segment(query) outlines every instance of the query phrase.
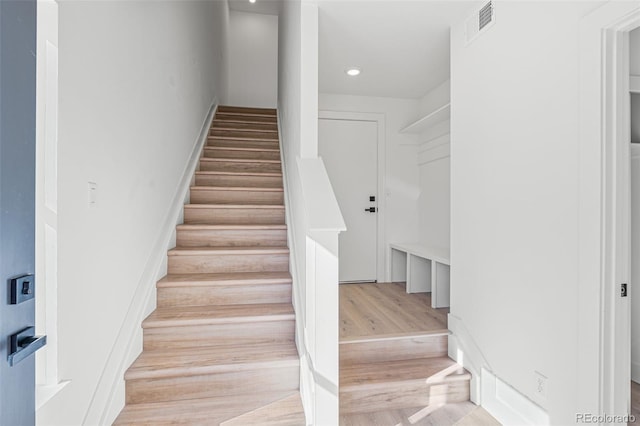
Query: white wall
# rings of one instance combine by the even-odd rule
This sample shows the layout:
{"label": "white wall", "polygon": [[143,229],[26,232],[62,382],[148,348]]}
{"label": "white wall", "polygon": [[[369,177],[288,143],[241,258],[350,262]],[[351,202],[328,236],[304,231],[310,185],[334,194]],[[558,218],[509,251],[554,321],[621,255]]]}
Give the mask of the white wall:
{"label": "white wall", "polygon": [[[136,302],[132,297],[141,286],[153,287],[155,277],[146,276],[145,267],[166,256],[166,246],[154,253],[159,236],[168,233],[164,227],[183,174],[211,105],[217,98],[224,101],[226,27],[228,18],[227,2],[144,1],[128,2],[59,2],[59,5],[59,222],[59,295],[58,299],[59,343],[59,375],[72,382],[38,411],[38,424],[47,425],[95,424],[105,408],[102,396],[112,383],[101,379],[107,365],[122,363],[119,378],[129,362],[112,358],[127,342],[120,341],[120,330],[132,326],[123,322]],[[90,208],[87,201],[88,181],[97,183],[96,205]],[[120,379],[115,398],[121,403],[124,388]],[[135,341],[140,350],[140,332]],[[114,420],[102,417],[105,424]]]}
{"label": "white wall", "polygon": [[229,28],[228,49],[229,53],[228,74],[228,101],[229,105],[256,107],[264,107],[275,108],[277,104],[278,64],[278,16],[272,15],[250,13],[231,10],[229,14]]}
{"label": "white wall", "polygon": [[[423,131],[419,138],[418,154],[420,195],[418,201],[419,229],[419,240],[423,245],[450,249],[450,120],[444,120]],[[419,117],[432,113],[450,102],[450,81],[447,80],[428,93],[419,101]]]}
{"label": "white wall", "polygon": [[[582,356],[578,351],[578,234],[579,82],[579,18],[596,5],[592,3],[496,2],[496,24],[466,47],[464,23],[453,26],[451,36],[451,102],[451,257],[456,266],[451,271],[451,314],[460,319],[474,342],[462,342],[469,346],[476,345],[497,377],[547,410],[552,424],[574,424],[577,405],[578,359]],[[546,398],[537,397],[534,370],[548,377]],[[597,395],[597,389],[580,389],[583,394]],[[540,31],[540,22],[544,22],[544,31]]]}
{"label": "white wall", "polygon": [[345,95],[321,93],[319,97],[319,108],[324,111],[370,113],[384,114],[385,128],[384,142],[386,145],[382,151],[386,153],[384,181],[386,185],[383,193],[378,195],[386,197],[385,203],[386,207],[384,229],[387,242],[405,242],[416,241],[416,231],[418,227],[418,200],[420,193],[418,185],[418,164],[416,158],[417,152],[416,143],[417,135],[398,133],[401,129],[414,119],[418,105],[418,100]]}

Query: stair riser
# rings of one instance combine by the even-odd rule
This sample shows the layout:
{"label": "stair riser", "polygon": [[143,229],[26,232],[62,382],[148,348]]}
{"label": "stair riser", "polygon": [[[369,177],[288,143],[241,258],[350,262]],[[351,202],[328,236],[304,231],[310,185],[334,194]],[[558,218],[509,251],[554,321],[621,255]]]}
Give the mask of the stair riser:
{"label": "stair riser", "polygon": [[234,122],[264,123],[277,123],[277,119],[275,116],[253,115],[248,115],[224,113],[216,113],[215,120]]}
{"label": "stair riser", "polygon": [[448,335],[435,335],[437,336],[415,337],[409,337],[400,339],[353,343],[346,344],[344,343],[340,344],[340,364],[353,365],[359,363],[365,363],[395,361],[422,358],[441,357],[447,355],[448,347]]}
{"label": "stair riser", "polygon": [[244,190],[240,191],[236,190],[220,190],[198,189],[192,189],[190,193],[190,199],[192,204],[215,204],[219,203],[238,204],[255,204],[284,205],[284,196],[282,191],[258,191]]}
{"label": "stair riser", "polygon": [[299,381],[299,366],[294,366],[259,368],[254,370],[192,376],[187,376],[153,379],[135,379],[126,381],[126,400],[127,404],[136,403],[170,401],[233,395],[242,395],[260,390],[266,390],[275,392],[282,391],[292,391],[298,389]]}
{"label": "stair riser", "polygon": [[241,159],[264,160],[280,160],[280,153],[277,151],[260,151],[238,150],[233,150],[219,149],[204,149],[204,156],[207,158],[222,158]]}
{"label": "stair riser", "polygon": [[213,208],[185,208],[185,223],[192,224],[285,224],[285,214],[284,209],[272,209],[234,208],[232,209],[211,207]]}
{"label": "stair riser", "polygon": [[281,173],[281,168],[280,163],[262,163],[240,162],[212,161],[214,162],[206,161],[200,161],[200,170],[203,171],[235,172],[244,173]]}
{"label": "stair riser", "polygon": [[236,272],[240,271],[245,272],[286,272],[289,268],[289,254],[241,254],[217,255],[209,254],[207,255],[187,255],[169,256],[168,263],[169,273],[175,274],[192,273],[217,273]]}
{"label": "stair riser", "polygon": [[193,230],[177,229],[177,247],[224,247],[247,246],[261,246],[286,247],[287,243],[287,236],[286,229],[270,230]]}
{"label": "stair riser", "polygon": [[276,141],[278,140],[278,136],[276,132],[251,131],[247,130],[239,130],[217,129],[210,129],[209,136],[218,136],[231,138],[246,139],[251,140],[255,139],[260,140],[271,140]]}
{"label": "stair riser", "polygon": [[290,303],[292,299],[291,296],[291,283],[283,283],[281,284],[245,285],[219,285],[208,287],[172,287],[168,288],[164,287],[157,289],[157,303],[160,308],[187,306],[228,305],[269,303]]}
{"label": "stair riser", "polygon": [[220,120],[214,120],[212,124],[212,129],[222,129],[245,130],[252,130],[259,131],[276,132],[278,129],[276,124],[266,123],[260,124],[256,123],[236,122],[231,122]]}
{"label": "stair riser", "polygon": [[196,177],[196,186],[224,186],[247,187],[270,188],[283,188],[282,176],[263,176],[241,175],[219,175],[197,174]]}
{"label": "stair riser", "polygon": [[264,149],[279,149],[279,145],[278,141],[243,140],[230,138],[214,137],[209,136],[206,146],[210,147],[214,147],[225,148],[223,147],[232,148],[236,147],[239,148]]}
{"label": "stair riser", "polygon": [[155,350],[220,346],[229,346],[243,344],[254,344],[282,342],[292,342],[294,335],[294,319],[278,321],[257,321],[248,323],[187,326],[176,327],[144,328],[144,350]]}
{"label": "stair riser", "polygon": [[442,403],[452,403],[468,401],[470,396],[468,379],[464,380],[451,381],[441,384],[428,385],[422,380],[400,383],[390,383],[384,386],[373,389],[365,389],[354,391],[340,391],[340,415],[409,408],[421,406],[422,407]]}
{"label": "stair riser", "polygon": [[227,106],[219,106],[216,112],[222,114],[226,113],[229,114],[235,114],[256,115],[267,116],[275,118],[277,113],[276,109],[272,108],[259,108],[249,107]]}

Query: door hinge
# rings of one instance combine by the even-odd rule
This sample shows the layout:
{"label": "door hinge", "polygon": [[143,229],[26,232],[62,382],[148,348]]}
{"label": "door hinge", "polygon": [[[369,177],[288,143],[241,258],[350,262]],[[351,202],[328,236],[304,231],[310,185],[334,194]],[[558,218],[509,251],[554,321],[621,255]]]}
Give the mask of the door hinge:
{"label": "door hinge", "polygon": [[622,283],[621,286],[621,297],[627,297],[628,294],[627,289],[627,283]]}

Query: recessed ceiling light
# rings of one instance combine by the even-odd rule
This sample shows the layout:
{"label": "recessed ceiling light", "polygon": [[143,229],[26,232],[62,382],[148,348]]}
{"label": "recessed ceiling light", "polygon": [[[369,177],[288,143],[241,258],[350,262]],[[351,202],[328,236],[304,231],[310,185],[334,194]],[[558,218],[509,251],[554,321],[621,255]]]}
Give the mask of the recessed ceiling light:
{"label": "recessed ceiling light", "polygon": [[250,3],[256,3],[256,0],[249,0]]}
{"label": "recessed ceiling light", "polygon": [[358,68],[352,67],[354,68],[350,68],[345,71],[347,75],[354,77],[359,75],[361,72],[362,71]]}

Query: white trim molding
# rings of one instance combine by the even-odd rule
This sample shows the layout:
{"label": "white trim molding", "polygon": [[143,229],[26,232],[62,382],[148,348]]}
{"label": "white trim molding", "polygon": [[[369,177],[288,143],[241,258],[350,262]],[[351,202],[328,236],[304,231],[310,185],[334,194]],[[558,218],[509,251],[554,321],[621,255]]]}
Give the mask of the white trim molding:
{"label": "white trim molding", "polygon": [[618,285],[628,272],[628,256],[623,229],[628,225],[627,198],[624,194],[628,190],[629,140],[628,104],[629,77],[628,72],[628,31],[640,25],[640,4],[636,2],[621,2],[609,1],[581,19],[579,40],[580,132],[579,154],[578,269],[578,351],[577,368],[579,372],[576,385],[577,405],[576,412],[622,415],[629,413],[630,347],[628,298],[620,298]]}
{"label": "white trim molding", "polygon": [[483,368],[481,373],[482,381],[482,406],[488,412],[499,422],[504,425],[516,425],[521,426],[526,425],[539,426],[550,425],[550,419],[546,411],[490,372],[489,370]]}
{"label": "white trim molding", "polygon": [[166,271],[166,253],[173,245],[175,238],[175,225],[182,223],[184,203],[188,201],[190,187],[214,116],[217,109],[217,99],[214,100],[204,120],[199,134],[194,143],[191,155],[186,165],[181,179],[173,198],[162,226],[158,231],[158,236],[150,253],[130,305],[101,375],[84,418],[82,424],[112,424],[124,405],[124,373],[142,350],[142,320],[155,309],[156,293],[155,283]]}
{"label": "white trim molding", "polygon": [[378,175],[377,190],[378,194],[377,227],[378,236],[377,241],[377,266],[376,279],[380,282],[384,282],[388,274],[387,265],[388,260],[386,248],[387,244],[386,231],[386,181],[386,133],[385,114],[378,113],[324,110],[318,110],[318,119],[377,122],[378,146],[377,159],[378,165],[377,169]]}
{"label": "white trim molding", "polygon": [[462,319],[452,314],[448,314],[448,328],[451,333],[448,340],[448,356],[466,369],[471,373],[470,394],[470,400],[479,405],[483,404],[481,389],[481,371],[484,369],[491,371],[491,367],[477,344],[473,336],[466,327]]}

